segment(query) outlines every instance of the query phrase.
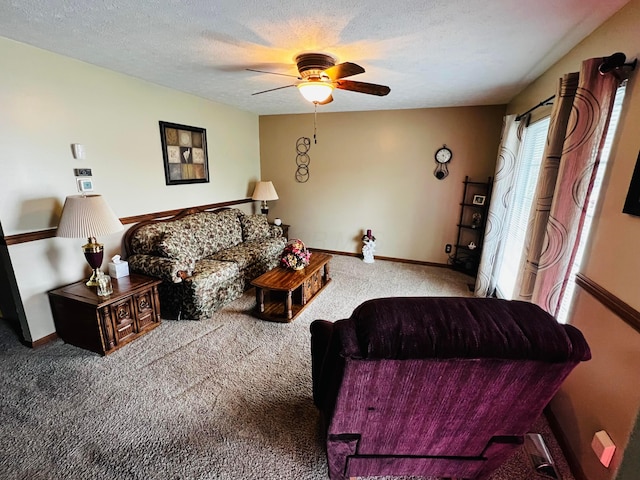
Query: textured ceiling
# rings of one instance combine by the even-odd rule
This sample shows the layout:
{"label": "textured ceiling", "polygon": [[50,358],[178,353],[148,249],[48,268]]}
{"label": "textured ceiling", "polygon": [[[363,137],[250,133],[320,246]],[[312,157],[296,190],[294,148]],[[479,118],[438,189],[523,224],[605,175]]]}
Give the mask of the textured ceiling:
{"label": "textured ceiling", "polygon": [[296,79],[245,71],[252,68],[296,75],[294,57],[302,51],[328,52],[340,61],[350,61],[363,66],[367,72],[349,79],[387,85],[392,89],[386,98],[345,91],[334,91],[334,103],[319,107],[324,111],[352,111],[495,104],[504,104],[630,0],[400,0],[395,2],[386,0],[224,0],[3,0],[0,4],[0,35],[5,37],[258,114],[310,113],[314,109],[293,87],[255,96],[251,93],[290,84]]}

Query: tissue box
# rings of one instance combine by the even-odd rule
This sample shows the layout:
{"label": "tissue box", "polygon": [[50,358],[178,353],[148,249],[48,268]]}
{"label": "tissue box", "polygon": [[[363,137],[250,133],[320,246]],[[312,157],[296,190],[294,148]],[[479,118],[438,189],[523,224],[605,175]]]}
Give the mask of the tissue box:
{"label": "tissue box", "polygon": [[114,278],[120,278],[129,275],[129,269],[128,262],[122,261],[118,263],[110,262],[108,263],[108,267],[109,275]]}

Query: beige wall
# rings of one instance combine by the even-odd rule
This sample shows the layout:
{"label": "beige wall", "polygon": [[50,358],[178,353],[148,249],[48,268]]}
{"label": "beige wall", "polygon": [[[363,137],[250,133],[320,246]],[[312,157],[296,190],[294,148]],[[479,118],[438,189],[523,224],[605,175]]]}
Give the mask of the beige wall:
{"label": "beige wall", "polygon": [[[638,373],[640,369],[640,334],[627,326],[608,310],[599,307],[589,295],[583,292],[578,295],[570,322],[582,330],[591,346],[594,360],[579,367],[566,384],[552,406],[560,421],[576,456],[580,459],[589,480],[614,479],[640,408]],[[590,245],[586,252],[581,271],[588,277],[636,309],[640,311],[640,297],[638,293],[638,273],[640,269],[640,256],[633,254],[633,248],[640,236],[640,218],[621,213],[640,146],[638,127],[640,123],[640,88],[637,71],[629,84],[623,113],[608,169],[598,212],[594,220]],[[632,0],[629,4],[598,29],[516,98],[508,107],[509,112],[521,112],[554,93],[557,79],[565,73],[578,70],[582,60],[621,51],[631,60],[640,55],[640,0]],[[594,433],[601,429],[607,430],[619,448],[609,470],[599,464],[590,450],[590,442]]]}
{"label": "beige wall", "polygon": [[[464,176],[468,175],[474,180],[483,181],[493,174],[505,106],[424,109],[344,113],[322,113],[322,106],[317,116],[317,144],[313,143],[313,115],[260,116],[260,140],[262,179],[273,181],[280,198],[271,203],[270,217],[281,217],[283,222],[291,225],[290,236],[301,238],[310,247],[347,252],[360,252],[362,232],[371,228],[377,240],[375,255],[446,264],[445,243],[455,243]],[[310,177],[307,183],[296,183],[296,140],[304,136],[311,138],[310,159]],[[433,174],[435,169],[434,152],[445,143],[453,150],[453,158],[449,166],[449,177],[438,181]]]}
{"label": "beige wall", "polygon": [[[245,198],[250,195],[250,187],[260,177],[258,119],[257,115],[181,93],[12,41],[0,38],[0,55],[3,73],[0,77],[0,219],[6,236],[56,226],[65,196],[77,193],[73,168],[92,167],[96,193],[102,193],[118,216],[123,217],[146,213]],[[55,331],[46,294],[47,290],[82,278],[88,268],[81,253],[82,240],[56,238],[11,246],[9,251],[26,311],[32,341],[41,338]],[[202,127],[207,129],[210,183],[166,186],[165,182],[158,124],[159,120]],[[121,234],[100,238],[105,245],[107,256],[120,252]],[[70,147],[73,142],[86,145],[86,161],[73,160]]]}

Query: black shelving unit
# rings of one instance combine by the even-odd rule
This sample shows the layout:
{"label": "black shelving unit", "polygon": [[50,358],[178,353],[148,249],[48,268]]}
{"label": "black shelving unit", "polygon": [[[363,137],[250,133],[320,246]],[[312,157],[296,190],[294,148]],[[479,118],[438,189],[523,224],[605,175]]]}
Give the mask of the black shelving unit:
{"label": "black shelving unit", "polygon": [[450,257],[449,262],[455,270],[461,271],[472,276],[476,276],[480,261],[487,218],[492,188],[492,177],[488,177],[487,181],[481,182],[471,181],[467,175],[464,181],[464,189],[460,209],[460,214],[457,226],[459,231],[453,253]]}

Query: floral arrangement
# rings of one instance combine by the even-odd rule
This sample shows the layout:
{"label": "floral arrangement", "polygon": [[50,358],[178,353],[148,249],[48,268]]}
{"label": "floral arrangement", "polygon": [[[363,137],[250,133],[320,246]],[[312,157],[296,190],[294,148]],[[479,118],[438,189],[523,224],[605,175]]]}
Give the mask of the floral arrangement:
{"label": "floral arrangement", "polygon": [[292,239],[286,245],[281,258],[281,266],[288,268],[298,270],[305,268],[309,263],[311,252],[309,252],[303,242],[298,239]]}

